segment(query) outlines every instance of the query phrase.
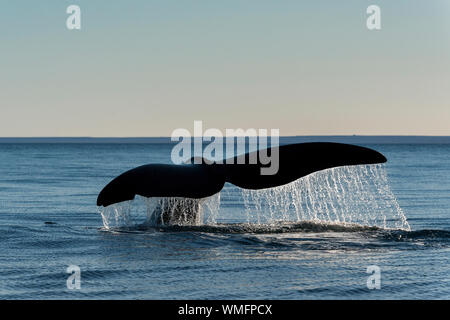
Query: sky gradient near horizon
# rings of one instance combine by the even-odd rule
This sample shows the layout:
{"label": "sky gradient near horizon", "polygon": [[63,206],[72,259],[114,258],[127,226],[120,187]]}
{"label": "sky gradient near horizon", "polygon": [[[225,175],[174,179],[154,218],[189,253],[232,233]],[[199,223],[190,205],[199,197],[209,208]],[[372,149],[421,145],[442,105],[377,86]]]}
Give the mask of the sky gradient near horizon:
{"label": "sky gradient near horizon", "polygon": [[[280,135],[450,135],[450,0],[422,1],[418,0],[278,1],[273,0],[181,1],[126,1],[48,0],[32,1],[17,0],[0,2],[0,137],[63,136],[129,137],[144,136],[170,136],[175,128],[185,128],[193,132],[193,120],[202,120],[204,128],[280,128]],[[81,7],[82,30],[70,32],[66,27],[66,7],[74,3]],[[382,30],[370,32],[366,27],[366,8],[373,3],[381,7]]]}

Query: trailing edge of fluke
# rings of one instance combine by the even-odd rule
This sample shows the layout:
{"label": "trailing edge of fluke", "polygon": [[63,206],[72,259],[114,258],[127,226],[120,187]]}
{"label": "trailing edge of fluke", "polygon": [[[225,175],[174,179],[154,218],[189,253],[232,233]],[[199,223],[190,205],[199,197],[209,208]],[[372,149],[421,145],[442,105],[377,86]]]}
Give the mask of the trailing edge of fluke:
{"label": "trailing edge of fluke", "polygon": [[198,164],[189,163],[181,165],[155,164],[144,165],[130,170],[118,176],[103,188],[97,199],[97,205],[105,207],[115,203],[134,199],[136,195],[147,197],[182,197],[198,199],[214,195],[220,191],[226,181],[244,189],[262,189],[280,186],[296,180],[314,172],[334,167],[383,163],[387,161],[381,153],[365,147],[338,143],[316,142],[285,145],[268,149],[271,153],[278,152],[279,156],[278,171],[272,175],[261,175],[261,169],[268,166],[260,163],[254,164],[249,164],[254,153],[246,153],[245,158],[245,164],[237,164],[237,156],[231,164],[227,164],[226,160],[221,164],[216,163],[208,164],[204,163]]}

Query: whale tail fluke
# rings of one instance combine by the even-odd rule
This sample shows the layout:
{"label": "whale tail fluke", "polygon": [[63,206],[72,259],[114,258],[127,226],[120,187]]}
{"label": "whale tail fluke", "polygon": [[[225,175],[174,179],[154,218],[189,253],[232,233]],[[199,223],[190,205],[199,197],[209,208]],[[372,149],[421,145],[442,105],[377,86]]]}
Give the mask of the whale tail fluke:
{"label": "whale tail fluke", "polygon": [[[373,164],[387,162],[386,158],[379,152],[365,147],[336,143],[319,142],[317,143],[305,143],[285,145],[249,153],[226,160],[221,163],[212,163],[205,161],[200,164],[194,164],[194,158],[190,163],[182,165],[154,164],[149,164],[132,169],[118,176],[105,186],[97,198],[97,205],[105,207],[112,204],[133,199],[137,195],[148,197],[181,197],[197,199],[208,197],[220,192],[226,181],[244,189],[261,189],[281,186],[317,171],[342,166]],[[270,153],[270,157],[262,157]]]}

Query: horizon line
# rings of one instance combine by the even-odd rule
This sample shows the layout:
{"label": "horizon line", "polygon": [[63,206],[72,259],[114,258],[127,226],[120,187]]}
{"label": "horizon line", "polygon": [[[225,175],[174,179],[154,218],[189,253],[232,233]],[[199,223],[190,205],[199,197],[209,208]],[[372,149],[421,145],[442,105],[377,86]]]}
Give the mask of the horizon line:
{"label": "horizon line", "polygon": [[[0,139],[141,139],[164,138],[171,138],[171,136],[0,136]],[[412,135],[404,134],[345,134],[328,135],[313,134],[309,135],[279,135],[280,138],[310,137],[439,137],[441,138],[450,137],[450,135],[430,135],[416,134]],[[206,137],[215,137],[213,136],[184,136],[187,137],[195,138]],[[228,136],[231,137],[250,137],[246,135],[239,135],[237,136]],[[224,135],[223,138],[228,137]],[[255,135],[259,137],[261,135]],[[271,135],[266,135],[269,137]]]}
{"label": "horizon line", "polygon": [[[288,144],[316,142],[324,142],[367,145],[378,144],[441,144],[450,145],[450,136],[429,136],[395,135],[336,135],[332,136],[322,135],[309,135],[307,136],[278,136],[279,145]],[[189,143],[194,142],[196,138],[202,141],[202,145],[217,141],[211,137],[207,137],[210,142],[204,140],[205,137],[197,136],[192,137],[180,137],[174,140],[171,137],[163,136],[157,137],[0,137],[0,145],[15,144],[174,144],[181,143],[187,138],[191,140]],[[251,138],[257,140],[261,140],[260,136],[224,136],[221,143],[225,143],[231,139],[239,143],[239,139],[245,140],[245,144]],[[269,140],[273,142],[273,136]]]}

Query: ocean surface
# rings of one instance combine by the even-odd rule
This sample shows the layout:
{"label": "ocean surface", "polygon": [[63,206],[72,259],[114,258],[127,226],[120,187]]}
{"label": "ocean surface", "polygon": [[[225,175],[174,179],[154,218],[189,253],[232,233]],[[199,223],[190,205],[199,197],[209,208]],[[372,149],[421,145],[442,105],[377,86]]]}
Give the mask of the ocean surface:
{"label": "ocean surface", "polygon": [[[147,163],[170,163],[171,144],[164,143],[0,143],[0,299],[450,299],[450,144],[365,144],[388,157],[386,165],[339,168],[317,173],[272,191],[248,192],[227,184],[220,195],[205,200],[203,221],[198,225],[154,227],[148,224],[149,215],[146,210],[153,200],[138,198],[134,201],[105,210],[97,208],[96,199],[99,192],[111,179],[126,170]],[[79,266],[79,289],[67,285],[69,266]]]}

